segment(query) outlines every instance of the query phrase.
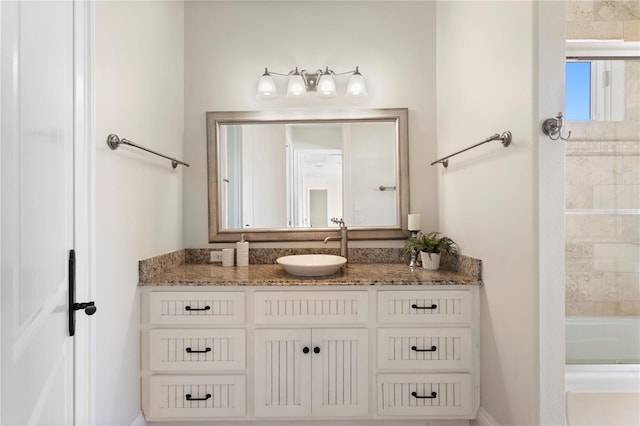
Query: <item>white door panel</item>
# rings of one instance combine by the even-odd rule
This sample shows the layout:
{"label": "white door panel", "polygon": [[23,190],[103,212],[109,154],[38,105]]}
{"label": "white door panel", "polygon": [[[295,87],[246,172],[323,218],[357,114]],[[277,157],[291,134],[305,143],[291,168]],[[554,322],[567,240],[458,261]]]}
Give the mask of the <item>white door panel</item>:
{"label": "white door panel", "polygon": [[305,417],[311,415],[311,385],[310,381],[311,357],[311,331],[307,329],[264,329],[255,331],[255,385],[254,389],[255,411],[256,417]]}
{"label": "white door panel", "polygon": [[368,358],[368,329],[312,329],[312,336],[313,351],[311,376],[312,390],[312,412],[314,416],[366,416],[368,412],[368,379],[369,375]]}
{"label": "white door panel", "polygon": [[67,260],[73,241],[73,5],[70,0],[51,2],[1,2],[2,86],[1,204],[1,260],[2,272],[1,315],[2,383],[0,422],[4,425],[22,425],[27,424],[66,425],[73,424],[73,341],[68,335],[68,281]]}

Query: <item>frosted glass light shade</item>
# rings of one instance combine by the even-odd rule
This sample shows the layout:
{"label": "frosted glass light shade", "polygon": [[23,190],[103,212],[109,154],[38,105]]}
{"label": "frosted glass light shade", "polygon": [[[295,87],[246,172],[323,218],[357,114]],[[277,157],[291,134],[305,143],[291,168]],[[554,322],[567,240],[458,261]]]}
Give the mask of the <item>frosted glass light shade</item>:
{"label": "frosted glass light shade", "polygon": [[260,78],[258,85],[257,94],[257,98],[264,99],[272,99],[277,97],[277,89],[275,83],[273,79],[270,75],[266,74]]}
{"label": "frosted glass light shade", "polygon": [[305,83],[301,75],[295,74],[291,76],[288,84],[287,93],[286,97],[302,97],[307,95]]}
{"label": "frosted glass light shade", "polygon": [[336,87],[335,82],[333,78],[330,74],[326,73],[321,76],[317,86],[317,92],[319,96],[326,98],[336,97]]}
{"label": "frosted glass light shade", "polygon": [[364,97],[368,96],[365,82],[361,74],[360,74],[356,68],[356,71],[350,78],[348,82],[346,97]]}

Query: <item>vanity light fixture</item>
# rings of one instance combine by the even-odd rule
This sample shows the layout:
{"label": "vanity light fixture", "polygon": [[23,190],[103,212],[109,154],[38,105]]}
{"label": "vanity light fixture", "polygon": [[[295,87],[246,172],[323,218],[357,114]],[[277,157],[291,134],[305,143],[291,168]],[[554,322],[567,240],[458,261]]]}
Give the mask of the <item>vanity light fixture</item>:
{"label": "vanity light fixture", "polygon": [[309,92],[316,93],[318,97],[325,98],[334,98],[337,94],[334,76],[338,76],[351,74],[347,87],[346,97],[364,97],[368,96],[364,79],[357,66],[355,70],[337,73],[327,67],[326,66],[324,71],[320,69],[313,73],[304,70],[299,70],[298,67],[286,74],[274,72],[270,71],[266,68],[258,83],[257,98],[266,100],[273,99],[278,96],[275,82],[272,75],[290,77],[287,87],[286,98],[298,98],[305,97]]}

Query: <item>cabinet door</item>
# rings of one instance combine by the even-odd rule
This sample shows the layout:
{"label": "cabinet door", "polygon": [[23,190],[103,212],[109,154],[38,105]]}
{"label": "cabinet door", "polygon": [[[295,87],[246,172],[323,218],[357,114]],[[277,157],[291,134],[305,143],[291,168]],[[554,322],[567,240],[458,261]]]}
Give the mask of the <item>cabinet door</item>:
{"label": "cabinet door", "polygon": [[307,329],[285,329],[281,330],[255,330],[255,384],[254,389],[255,417],[298,417],[311,415],[311,386],[310,382],[312,349],[311,351],[311,331]]}
{"label": "cabinet door", "polygon": [[312,410],[313,416],[368,416],[368,390],[369,364],[368,329],[312,329],[312,355]]}

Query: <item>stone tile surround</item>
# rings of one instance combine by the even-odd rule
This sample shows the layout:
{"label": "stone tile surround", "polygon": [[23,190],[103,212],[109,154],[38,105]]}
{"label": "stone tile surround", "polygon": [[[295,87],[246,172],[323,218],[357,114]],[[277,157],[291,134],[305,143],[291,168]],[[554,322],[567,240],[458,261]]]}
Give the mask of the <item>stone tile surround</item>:
{"label": "stone tile surround", "polygon": [[[638,260],[640,256],[640,170],[640,140],[630,141],[567,141],[566,161],[566,316],[640,316],[640,276]],[[597,133],[600,123],[592,123],[593,131]]]}
{"label": "stone tile surround", "polygon": [[[640,123],[640,61],[625,61],[625,120],[621,122],[567,121],[567,126],[572,132],[572,137],[566,144],[566,316],[640,316],[640,271],[638,266],[640,233]],[[609,0],[601,1],[569,0],[566,5],[567,39],[592,39],[640,41],[640,3],[636,0]]]}
{"label": "stone tile surround", "polygon": [[636,0],[598,0],[594,1],[584,0],[569,0],[566,5],[567,39],[622,39],[628,41],[640,41],[640,3]]}

